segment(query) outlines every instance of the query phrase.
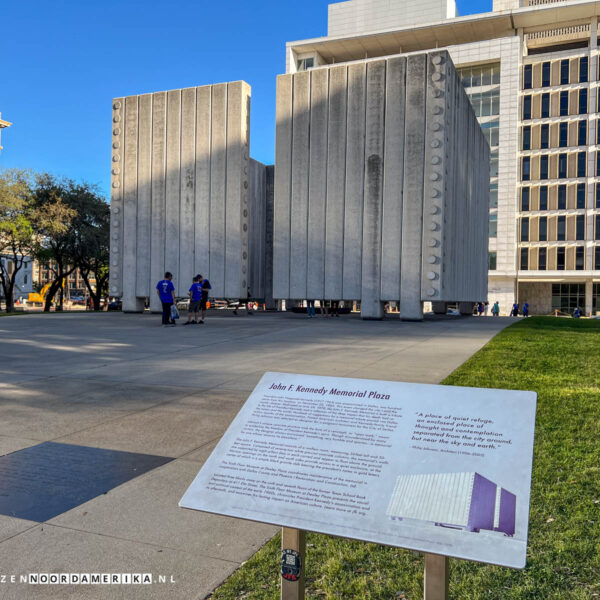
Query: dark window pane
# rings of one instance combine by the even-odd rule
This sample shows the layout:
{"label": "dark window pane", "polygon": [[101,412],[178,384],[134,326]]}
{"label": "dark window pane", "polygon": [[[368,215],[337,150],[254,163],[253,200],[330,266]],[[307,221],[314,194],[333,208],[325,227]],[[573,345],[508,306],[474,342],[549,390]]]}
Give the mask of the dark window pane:
{"label": "dark window pane", "polygon": [[538,269],[541,270],[546,270],[546,266],[547,252],[546,248],[539,248],[538,259]]}
{"label": "dark window pane", "polygon": [[566,209],[566,185],[559,185],[558,188],[558,210],[562,210]]}
{"label": "dark window pane", "polygon": [[567,176],[567,154],[560,154],[559,157],[559,170],[558,177],[561,178],[566,178]]}
{"label": "dark window pane", "polygon": [[578,152],[577,157],[577,177],[585,177],[587,169],[586,168],[587,159],[587,155],[585,151],[581,152]]}
{"label": "dark window pane", "polygon": [[490,195],[489,204],[490,208],[497,208],[498,204],[498,183],[496,182],[490,184]]}
{"label": "dark window pane", "polygon": [[600,208],[600,184],[597,183],[596,186],[596,193],[595,208]]}
{"label": "dark window pane", "polygon": [[532,65],[529,64],[524,66],[524,76],[523,85],[524,89],[531,89],[532,87]]}
{"label": "dark window pane", "polygon": [[522,248],[521,251],[520,269],[523,270],[528,270],[528,257],[529,253],[528,248]]}
{"label": "dark window pane", "polygon": [[488,266],[489,270],[496,270],[497,268],[497,253],[495,252],[489,252],[489,262]]}
{"label": "dark window pane", "polygon": [[525,150],[529,150],[531,147],[531,126],[524,126],[523,128],[522,145],[522,149]]}
{"label": "dark window pane", "polygon": [[579,90],[579,114],[586,114],[588,111],[588,105],[587,98],[588,100],[587,90],[588,89],[584,88]]}
{"label": "dark window pane", "polygon": [[586,192],[586,188],[584,183],[581,183],[577,184],[577,209],[584,209],[586,204],[586,197],[585,199]]}
{"label": "dark window pane", "polygon": [[521,241],[529,241],[529,217],[525,217],[521,219]]}
{"label": "dark window pane", "polygon": [[576,220],[576,240],[585,240],[585,215],[577,215]]}
{"label": "dark window pane", "polygon": [[528,95],[523,97],[523,120],[526,120],[531,119],[531,112],[532,96]]}
{"label": "dark window pane", "polygon": [[530,209],[530,188],[526,187],[523,187],[521,193],[521,210],[524,211],[529,211]]}
{"label": "dark window pane", "polygon": [[540,210],[547,210],[548,208],[548,187],[546,186],[541,186],[540,189]]}
{"label": "dark window pane", "polygon": [[540,145],[542,149],[547,149],[549,146],[549,124],[542,124],[541,128],[540,137]]}
{"label": "dark window pane", "polygon": [[566,231],[566,217],[564,216],[559,216],[558,219],[557,233],[557,237],[558,241],[565,241]]}
{"label": "dark window pane", "polygon": [[493,213],[489,215],[489,237],[492,238],[496,238],[497,236],[497,213]]}
{"label": "dark window pane", "polygon": [[544,62],[542,65],[542,87],[546,87],[550,86],[550,62]]}
{"label": "dark window pane", "polygon": [[596,214],[595,221],[595,234],[594,239],[596,240],[600,240],[600,216]]}
{"label": "dark window pane", "polygon": [[[541,113],[541,117],[544,118],[548,118],[550,115],[550,94],[548,93],[544,93],[543,95],[542,93]],[[587,108],[587,103],[586,106]]]}
{"label": "dark window pane", "polygon": [[539,222],[539,240],[542,241],[547,241],[547,217],[540,217]]}
{"label": "dark window pane", "polygon": [[569,59],[562,59],[560,65],[560,81],[561,85],[569,84]]}
{"label": "dark window pane", "polygon": [[576,247],[576,257],[575,266],[576,270],[584,270],[584,248],[583,246],[580,246]]}
{"label": "dark window pane", "polygon": [[582,82],[587,82],[588,80],[588,57],[581,57],[580,59],[579,70],[579,81]]}
{"label": "dark window pane", "polygon": [[522,179],[526,181],[530,180],[530,157],[523,157],[522,164]]}
{"label": "dark window pane", "polygon": [[596,270],[600,270],[600,246],[595,246],[594,253],[595,254],[594,261],[594,269]]}
{"label": "dark window pane", "polygon": [[578,124],[578,145],[583,146],[587,145],[587,120],[580,120]]}
{"label": "dark window pane", "polygon": [[557,269],[560,270],[564,270],[565,268],[565,248],[559,248],[561,247],[557,248]]}
{"label": "dark window pane", "polygon": [[545,180],[549,179],[548,178],[548,155],[542,155],[540,158],[540,179]]}
{"label": "dark window pane", "polygon": [[567,147],[568,143],[568,123],[564,122],[559,124],[559,146],[562,147]]}
{"label": "dark window pane", "polygon": [[[564,116],[568,115],[568,110],[569,100],[568,91],[561,91],[560,94],[560,116]],[[530,105],[530,111],[531,109],[531,103]]]}

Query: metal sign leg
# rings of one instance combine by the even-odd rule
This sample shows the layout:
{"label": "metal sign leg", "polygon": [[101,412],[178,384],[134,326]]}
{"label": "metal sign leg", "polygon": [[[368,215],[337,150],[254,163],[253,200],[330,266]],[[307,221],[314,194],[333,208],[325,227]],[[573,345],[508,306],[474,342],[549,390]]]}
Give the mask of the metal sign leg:
{"label": "metal sign leg", "polygon": [[425,553],[425,559],[424,582],[424,600],[448,600],[449,575],[448,562],[449,557]]}
{"label": "metal sign leg", "polygon": [[282,527],[282,558],[281,581],[281,600],[304,600],[305,596],[305,565],[306,535],[305,531],[297,529]]}

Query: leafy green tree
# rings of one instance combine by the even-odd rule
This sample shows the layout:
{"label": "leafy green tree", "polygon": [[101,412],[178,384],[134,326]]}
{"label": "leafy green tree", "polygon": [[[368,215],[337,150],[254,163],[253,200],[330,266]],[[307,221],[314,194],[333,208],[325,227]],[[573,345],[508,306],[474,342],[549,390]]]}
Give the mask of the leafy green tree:
{"label": "leafy green tree", "polygon": [[[32,224],[32,219],[35,215],[35,209],[32,202],[31,175],[27,171],[14,169],[0,171],[0,254],[7,262],[0,260],[0,282],[6,302],[6,311],[10,313],[13,309],[14,291],[17,275],[31,255],[35,236]],[[13,268],[7,267],[9,262]]]}

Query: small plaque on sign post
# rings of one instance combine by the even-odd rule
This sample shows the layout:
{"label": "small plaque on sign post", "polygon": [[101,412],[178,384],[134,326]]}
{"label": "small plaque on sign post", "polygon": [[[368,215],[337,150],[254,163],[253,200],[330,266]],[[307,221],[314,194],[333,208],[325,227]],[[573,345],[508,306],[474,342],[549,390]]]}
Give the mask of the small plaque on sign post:
{"label": "small plaque on sign post", "polygon": [[[277,373],[265,374],[183,497],[179,506],[294,528],[412,549],[439,556],[449,556],[516,568],[525,567],[536,398],[533,392],[455,387]],[[293,582],[303,567],[298,552],[282,551],[282,578]]]}

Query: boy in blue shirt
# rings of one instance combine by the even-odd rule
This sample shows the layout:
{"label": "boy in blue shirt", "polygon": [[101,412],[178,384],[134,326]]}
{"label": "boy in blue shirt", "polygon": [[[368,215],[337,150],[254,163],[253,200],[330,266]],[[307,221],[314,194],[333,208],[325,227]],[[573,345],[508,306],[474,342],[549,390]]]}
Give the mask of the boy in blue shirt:
{"label": "boy in blue shirt", "polygon": [[162,304],[162,322],[163,326],[175,326],[176,324],[171,315],[171,307],[175,302],[175,289],[172,281],[173,275],[169,272],[165,272],[164,279],[158,282],[156,286],[157,294]]}
{"label": "boy in blue shirt", "polygon": [[193,278],[193,282],[189,290],[190,302],[188,312],[188,321],[183,325],[195,324],[200,323],[199,314],[202,297],[202,287],[197,276]]}
{"label": "boy in blue shirt", "polygon": [[208,279],[204,278],[201,274],[197,275],[198,282],[201,287],[201,294],[200,307],[202,312],[201,317],[198,324],[204,324],[204,320],[206,315],[206,309],[208,298],[210,288],[211,290],[211,285]]}

